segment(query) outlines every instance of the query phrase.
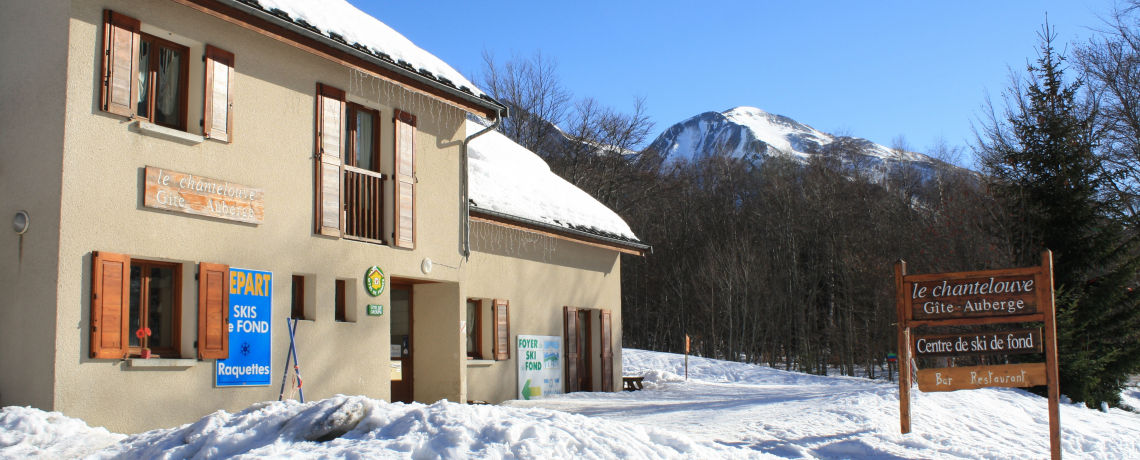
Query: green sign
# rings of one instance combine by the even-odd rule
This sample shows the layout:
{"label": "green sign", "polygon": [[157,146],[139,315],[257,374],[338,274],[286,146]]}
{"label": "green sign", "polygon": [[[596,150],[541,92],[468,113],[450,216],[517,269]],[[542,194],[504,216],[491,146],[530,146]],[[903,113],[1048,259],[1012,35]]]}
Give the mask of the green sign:
{"label": "green sign", "polygon": [[383,306],[376,304],[368,304],[367,307],[367,315],[372,316],[378,316],[383,315]]}
{"label": "green sign", "polygon": [[376,266],[371,266],[366,272],[364,278],[364,285],[369,295],[375,297],[380,295],[384,291],[385,285],[385,277],[381,269]]}

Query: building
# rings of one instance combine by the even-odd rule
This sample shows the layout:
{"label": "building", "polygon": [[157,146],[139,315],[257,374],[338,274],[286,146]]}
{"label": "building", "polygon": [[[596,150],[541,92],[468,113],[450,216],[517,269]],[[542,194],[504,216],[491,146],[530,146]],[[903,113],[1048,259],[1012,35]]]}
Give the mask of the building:
{"label": "building", "polygon": [[0,127],[0,214],[15,219],[0,248],[0,395],[0,405],[27,405],[60,412],[121,433],[176,426],[220,409],[235,411],[279,396],[291,341],[285,318],[295,318],[295,345],[307,400],[352,393],[392,401],[503,401],[520,395],[518,336],[559,337],[562,350],[560,382],[547,382],[548,391],[620,391],[621,375],[620,254],[647,251],[617,215],[553,174],[533,154],[467,120],[469,113],[494,122],[507,111],[446,64],[342,0],[3,0],[7,24],[0,32],[0,81],[5,109]]}

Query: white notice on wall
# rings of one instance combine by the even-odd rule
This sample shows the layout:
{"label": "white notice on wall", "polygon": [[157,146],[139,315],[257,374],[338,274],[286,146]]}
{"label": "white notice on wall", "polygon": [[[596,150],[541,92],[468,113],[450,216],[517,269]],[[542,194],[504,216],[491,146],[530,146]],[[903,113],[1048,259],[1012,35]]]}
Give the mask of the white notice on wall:
{"label": "white notice on wall", "polygon": [[518,398],[526,400],[535,399],[540,399],[547,396],[563,393],[563,386],[561,380],[563,369],[562,337],[558,336],[541,336],[519,335],[517,339],[517,352],[519,368]]}

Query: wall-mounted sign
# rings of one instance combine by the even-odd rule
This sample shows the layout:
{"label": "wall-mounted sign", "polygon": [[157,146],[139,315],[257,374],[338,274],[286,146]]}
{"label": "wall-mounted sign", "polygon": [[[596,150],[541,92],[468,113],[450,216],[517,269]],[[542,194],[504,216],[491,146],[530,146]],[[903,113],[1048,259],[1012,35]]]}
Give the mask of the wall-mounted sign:
{"label": "wall-mounted sign", "polygon": [[376,266],[373,266],[366,270],[364,278],[364,285],[369,295],[373,297],[379,296],[383,291],[385,287],[385,278],[384,274],[380,268]]}
{"label": "wall-mounted sign", "polygon": [[272,319],[272,272],[234,268],[230,268],[229,290],[229,359],[216,360],[216,387],[270,385],[272,339],[271,329]]}
{"label": "wall-mounted sign", "polygon": [[517,353],[519,366],[518,377],[518,398],[526,400],[535,399],[541,399],[547,396],[564,393],[561,378],[563,371],[561,365],[563,361],[562,354],[562,338],[558,336],[539,336],[517,335]]}
{"label": "wall-mounted sign", "polygon": [[918,335],[913,336],[913,348],[917,358],[930,357],[982,355],[1000,355],[1038,353],[1043,353],[1043,344],[1040,329],[1018,329],[1014,330],[991,331],[975,333],[957,333]]}
{"label": "wall-mounted sign", "polygon": [[265,194],[264,190],[180,172],[171,171],[146,165],[145,175],[144,206],[159,209],[257,224],[263,223]]}
{"label": "wall-mounted sign", "polygon": [[367,315],[372,316],[379,316],[383,315],[383,305],[375,304],[368,304],[367,307]]}

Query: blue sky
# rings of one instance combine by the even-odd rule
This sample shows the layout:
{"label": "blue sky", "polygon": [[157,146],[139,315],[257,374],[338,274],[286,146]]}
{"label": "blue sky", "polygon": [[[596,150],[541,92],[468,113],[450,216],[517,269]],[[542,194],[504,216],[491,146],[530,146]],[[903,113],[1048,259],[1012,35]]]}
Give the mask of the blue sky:
{"label": "blue sky", "polygon": [[752,106],[787,116],[827,132],[844,132],[890,146],[893,139],[902,134],[913,148],[922,152],[940,135],[953,145],[967,146],[972,139],[970,124],[980,112],[986,90],[997,97],[1007,80],[1009,67],[1024,71],[1026,59],[1035,57],[1036,34],[1047,15],[1063,42],[1085,42],[1102,22],[1096,17],[1111,8],[1111,0],[963,1],[941,2],[760,2],[700,1],[678,2],[544,2],[540,1],[448,2],[350,0],[353,4],[382,21],[468,76],[479,70],[484,48],[505,59],[513,51],[528,54],[538,50],[557,59],[564,84],[578,96],[589,96],[620,109],[629,109],[635,95],[646,96],[656,135],[674,123],[706,111],[722,111],[738,106]]}

